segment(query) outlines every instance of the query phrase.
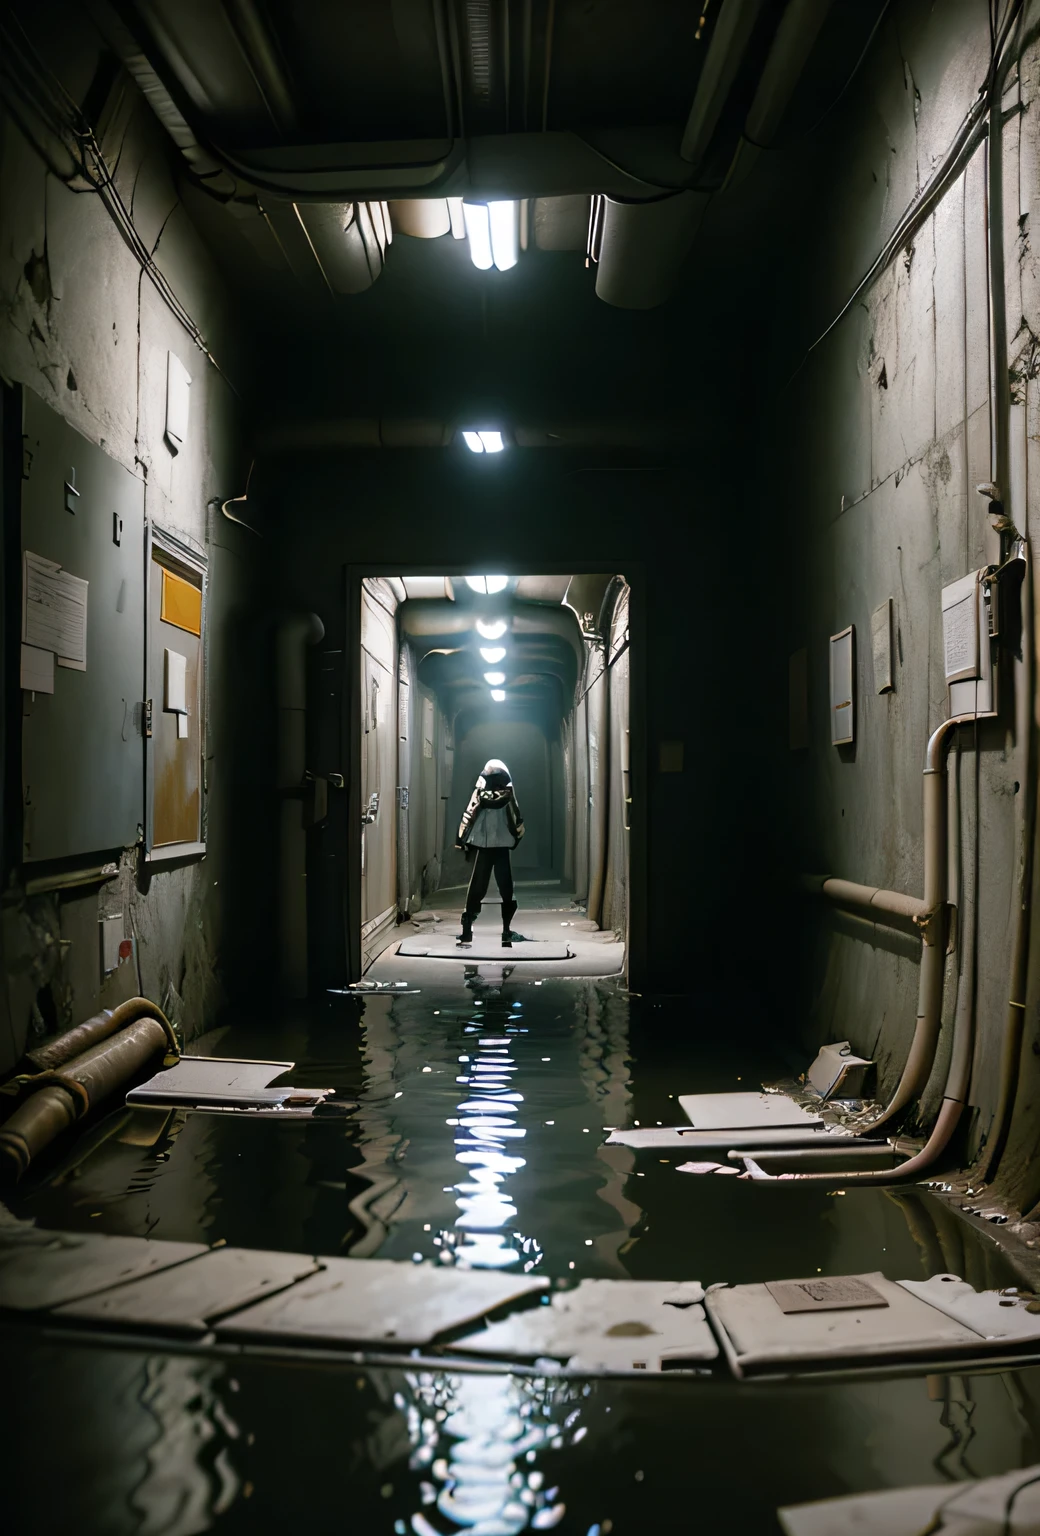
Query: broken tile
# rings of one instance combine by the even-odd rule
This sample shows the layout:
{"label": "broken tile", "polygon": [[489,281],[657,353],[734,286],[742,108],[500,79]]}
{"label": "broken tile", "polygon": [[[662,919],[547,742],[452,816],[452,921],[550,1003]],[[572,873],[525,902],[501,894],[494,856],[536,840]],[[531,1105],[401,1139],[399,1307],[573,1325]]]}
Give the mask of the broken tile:
{"label": "broken tile", "polygon": [[218,1335],[260,1335],[311,1342],[374,1344],[391,1347],[415,1347],[432,1343],[439,1335],[451,1332],[507,1304],[545,1289],[549,1282],[539,1277],[514,1277],[498,1273],[383,1260],[329,1258],[320,1273],[217,1324]]}
{"label": "broken tile", "polygon": [[186,1263],[169,1268],[56,1309],[59,1316],[147,1328],[152,1327],[204,1333],[211,1319],[239,1310],[320,1270],[319,1261],[303,1255],[223,1247],[207,1251]]}
{"label": "broken tile", "polygon": [[7,1231],[0,1228],[0,1308],[30,1311],[52,1308],[195,1258],[207,1252],[206,1245],[97,1234],[44,1234],[52,1240],[45,1244],[2,1241]]}

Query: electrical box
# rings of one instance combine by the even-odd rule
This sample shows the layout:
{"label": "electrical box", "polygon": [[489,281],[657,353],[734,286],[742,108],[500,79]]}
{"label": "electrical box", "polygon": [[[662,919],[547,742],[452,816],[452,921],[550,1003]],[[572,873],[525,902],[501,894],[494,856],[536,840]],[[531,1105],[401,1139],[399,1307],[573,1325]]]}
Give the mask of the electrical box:
{"label": "electrical box", "polygon": [[992,715],[995,711],[996,692],[994,672],[994,618],[990,587],[984,579],[985,571],[978,570],[945,587],[942,592],[944,672],[949,692],[949,715]]}

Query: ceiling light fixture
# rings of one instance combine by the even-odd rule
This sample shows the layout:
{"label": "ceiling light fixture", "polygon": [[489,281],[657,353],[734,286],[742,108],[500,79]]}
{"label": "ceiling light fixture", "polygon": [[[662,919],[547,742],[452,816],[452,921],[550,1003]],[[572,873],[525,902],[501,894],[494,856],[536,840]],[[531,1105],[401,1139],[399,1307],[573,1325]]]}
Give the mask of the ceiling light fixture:
{"label": "ceiling light fixture", "polygon": [[480,652],[481,658],[487,663],[493,665],[501,661],[506,656],[506,649],[503,647],[481,647]]}
{"label": "ceiling light fixture", "polygon": [[491,697],[494,702],[503,702],[506,697],[505,691],[501,689],[491,689]]}
{"label": "ceiling light fixture", "polygon": [[[505,621],[497,620],[493,621],[477,620],[476,627],[478,632],[484,639],[495,640],[501,637],[507,631],[507,625]],[[489,661],[495,659],[489,656],[484,657]]]}
{"label": "ceiling light fixture", "polygon": [[494,267],[501,271],[508,270],[517,264],[519,258],[520,236],[519,201],[496,201],[485,203],[464,201],[462,210],[472,263],[480,270],[489,270]]}
{"label": "ceiling light fixture", "polygon": [[471,452],[493,454],[503,451],[505,444],[501,431],[495,430],[465,430],[461,433],[464,442]]}
{"label": "ceiling light fixture", "polygon": [[502,575],[465,576],[466,585],[474,592],[480,594],[495,594],[504,590],[508,583],[509,577]]}
{"label": "ceiling light fixture", "polygon": [[503,671],[489,671],[484,673],[484,678],[487,683],[496,687],[504,683],[506,675]]}

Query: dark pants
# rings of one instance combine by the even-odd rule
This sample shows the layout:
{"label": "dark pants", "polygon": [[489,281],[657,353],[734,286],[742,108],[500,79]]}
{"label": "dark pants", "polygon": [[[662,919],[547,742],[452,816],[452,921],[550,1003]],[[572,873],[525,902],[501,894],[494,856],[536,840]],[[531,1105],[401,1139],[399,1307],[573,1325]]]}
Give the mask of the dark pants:
{"label": "dark pants", "polygon": [[482,902],[487,893],[492,871],[504,905],[512,903],[514,891],[509,848],[478,848],[467,894],[466,913],[473,919],[479,914]]}

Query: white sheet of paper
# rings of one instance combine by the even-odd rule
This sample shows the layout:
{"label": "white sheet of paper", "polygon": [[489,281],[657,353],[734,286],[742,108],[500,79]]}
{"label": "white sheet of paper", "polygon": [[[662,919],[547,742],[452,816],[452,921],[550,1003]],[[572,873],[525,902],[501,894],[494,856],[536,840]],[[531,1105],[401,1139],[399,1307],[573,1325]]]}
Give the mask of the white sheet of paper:
{"label": "white sheet of paper", "polygon": [[186,694],[186,656],[171,649],[165,649],[165,707],[166,711],[187,712]]}
{"label": "white sheet of paper", "polygon": [[53,694],[54,690],[54,652],[23,644],[21,648],[20,679],[21,688],[25,690]]}
{"label": "white sheet of paper", "polygon": [[188,715],[184,712],[178,712],[177,717],[177,732],[178,738],[186,740],[189,734]]}
{"label": "white sheet of paper", "polygon": [[57,564],[25,551],[23,557],[23,641],[33,647],[54,652],[57,656],[85,669],[87,658],[86,642],[87,630],[88,582],[70,574]]}

